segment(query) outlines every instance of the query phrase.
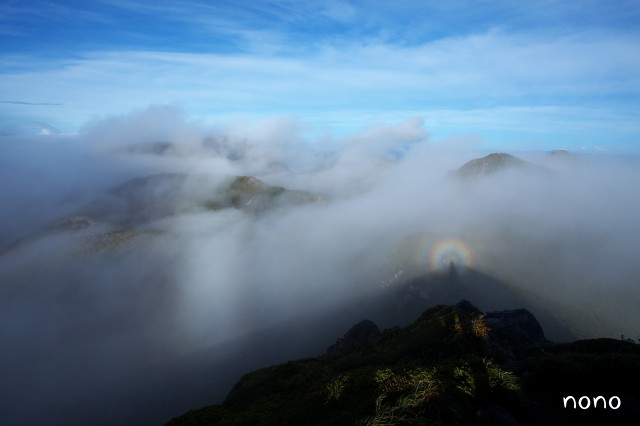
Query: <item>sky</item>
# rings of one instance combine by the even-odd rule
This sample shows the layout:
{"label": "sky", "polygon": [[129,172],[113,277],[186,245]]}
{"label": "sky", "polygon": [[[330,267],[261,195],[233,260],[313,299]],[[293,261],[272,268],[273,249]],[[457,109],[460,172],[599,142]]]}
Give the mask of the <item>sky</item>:
{"label": "sky", "polygon": [[194,1],[97,0],[91,1],[0,1],[0,136],[30,133],[76,133],[92,121],[160,105],[177,106],[191,119],[208,125],[283,116],[298,121],[310,139],[325,135],[348,135],[373,126],[398,123],[419,117],[432,139],[470,137],[479,140],[482,148],[507,150],[566,149],[589,152],[640,153],[640,0],[588,0],[574,2],[548,0],[446,1],[308,0]]}

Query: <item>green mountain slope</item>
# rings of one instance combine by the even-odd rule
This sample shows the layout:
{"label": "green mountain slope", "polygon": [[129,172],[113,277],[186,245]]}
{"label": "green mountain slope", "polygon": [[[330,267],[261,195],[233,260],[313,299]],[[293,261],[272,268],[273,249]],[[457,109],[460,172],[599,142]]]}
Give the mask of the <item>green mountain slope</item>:
{"label": "green mountain slope", "polygon": [[78,240],[78,251],[100,251],[116,247],[137,237],[155,233],[147,226],[153,222],[166,218],[195,213],[211,213],[227,209],[236,209],[250,215],[264,214],[282,207],[288,207],[324,201],[321,197],[303,190],[295,190],[269,185],[251,176],[229,176],[202,174],[158,174],[132,179],[117,186],[102,194],[78,212],[55,222],[40,232],[0,249],[0,255],[46,237],[65,236]]}
{"label": "green mountain slope", "polygon": [[[329,354],[315,358],[289,362],[247,374],[235,385],[222,404],[194,410],[169,422],[168,426],[197,425],[420,425],[633,424],[640,419],[639,392],[635,386],[640,378],[640,345],[621,340],[601,339],[562,344],[548,343],[537,321],[526,309],[483,314],[467,301],[453,305],[439,305],[425,311],[414,323],[403,329],[388,330],[374,343],[346,355]],[[618,410],[599,408],[594,411],[562,408],[562,397],[567,395],[617,397],[623,401]],[[359,334],[353,328],[344,338]]]}

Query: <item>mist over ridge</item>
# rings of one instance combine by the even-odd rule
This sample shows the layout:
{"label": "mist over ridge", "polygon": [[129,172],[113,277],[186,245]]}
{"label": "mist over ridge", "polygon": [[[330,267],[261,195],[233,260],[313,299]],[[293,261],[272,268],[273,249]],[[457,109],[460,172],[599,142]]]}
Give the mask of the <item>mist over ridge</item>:
{"label": "mist over ridge", "polygon": [[[118,391],[143,362],[149,377],[160,377],[160,367],[220,345],[233,354],[234,343],[258,334],[273,335],[294,323],[332,315],[338,309],[366,312],[370,304],[386,307],[374,321],[388,327],[407,297],[423,307],[465,296],[465,285],[488,285],[473,292],[483,299],[474,302],[482,310],[511,308],[509,301],[519,300],[540,317],[547,335],[568,338],[636,336],[638,329],[640,227],[639,164],[637,159],[509,153],[531,167],[482,167],[491,171],[460,180],[455,175],[471,160],[488,157],[466,141],[432,141],[419,118],[341,138],[305,139],[296,120],[285,118],[213,128],[186,120],[174,107],[152,107],[143,111],[91,122],[77,136],[1,137],[1,198],[9,201],[0,216],[0,337],[10,349],[0,356],[8,382],[2,409],[16,404],[14,420],[26,414],[28,406],[51,398],[40,415],[59,416],[63,402],[80,395],[94,383],[109,383]],[[449,286],[448,267],[453,263],[463,285]],[[65,395],[51,397],[57,380],[71,383]],[[19,370],[28,372],[30,380],[19,378]]]}

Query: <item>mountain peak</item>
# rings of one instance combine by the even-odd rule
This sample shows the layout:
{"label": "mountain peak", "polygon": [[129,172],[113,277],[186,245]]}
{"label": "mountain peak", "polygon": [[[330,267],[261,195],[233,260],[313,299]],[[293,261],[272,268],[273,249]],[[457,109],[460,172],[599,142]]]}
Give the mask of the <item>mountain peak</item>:
{"label": "mountain peak", "polygon": [[465,179],[471,178],[482,177],[491,175],[508,170],[531,170],[542,171],[546,169],[506,153],[493,153],[484,157],[472,160],[466,163],[454,172],[457,177]]}

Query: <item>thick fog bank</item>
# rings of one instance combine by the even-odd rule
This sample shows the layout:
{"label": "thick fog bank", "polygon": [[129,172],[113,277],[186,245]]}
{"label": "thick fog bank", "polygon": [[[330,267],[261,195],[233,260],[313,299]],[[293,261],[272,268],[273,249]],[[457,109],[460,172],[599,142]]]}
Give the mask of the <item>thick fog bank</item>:
{"label": "thick fog bank", "polygon": [[[241,372],[269,363],[316,354],[365,314],[384,327],[408,320],[399,316],[408,300],[417,310],[456,298],[468,297],[482,309],[507,309],[521,303],[539,315],[549,337],[636,336],[639,322],[640,232],[639,164],[637,160],[561,155],[550,159],[546,153],[525,157],[549,172],[531,174],[529,169],[511,169],[463,180],[454,171],[471,159],[483,156],[463,141],[432,141],[418,120],[374,128],[342,139],[304,137],[297,122],[285,118],[213,128],[189,122],[173,109],[153,108],[92,123],[75,137],[1,138],[0,289],[0,338],[5,349],[1,352],[0,419],[2,424],[88,424],[160,423],[188,408],[217,401]],[[291,193],[295,203],[272,202],[283,188],[308,191]],[[264,185],[247,179],[240,188],[228,187],[230,176],[256,176]],[[253,191],[265,193],[258,209]]]}

